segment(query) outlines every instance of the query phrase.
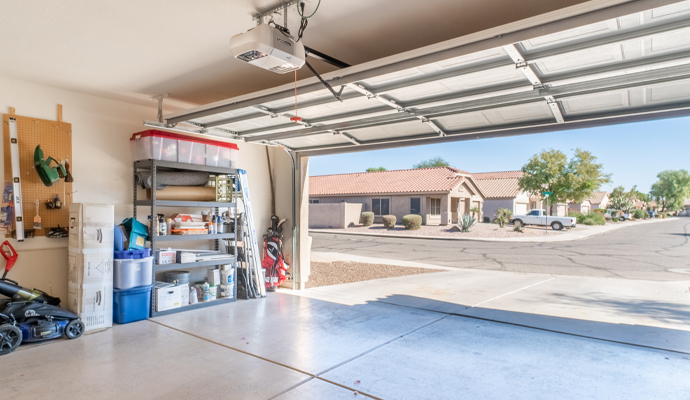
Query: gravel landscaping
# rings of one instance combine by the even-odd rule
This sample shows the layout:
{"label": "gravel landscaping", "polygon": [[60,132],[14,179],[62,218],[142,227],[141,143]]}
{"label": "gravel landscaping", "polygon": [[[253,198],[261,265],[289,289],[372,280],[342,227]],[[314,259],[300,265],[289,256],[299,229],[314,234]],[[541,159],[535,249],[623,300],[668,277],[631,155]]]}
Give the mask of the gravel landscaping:
{"label": "gravel landscaping", "polygon": [[[418,230],[406,230],[401,226],[397,226],[392,229],[386,229],[380,224],[375,224],[371,226],[355,226],[345,229],[328,229],[328,231],[359,232],[366,233],[389,234],[418,236],[468,237],[485,238],[504,238],[527,237],[534,237],[548,235],[561,235],[568,230],[558,232],[550,228],[546,234],[544,227],[527,227],[523,228],[523,232],[515,232],[512,225],[507,225],[501,229],[498,224],[484,223],[479,223],[474,226],[470,232],[463,233],[453,230],[451,226],[428,226],[424,225]],[[321,229],[309,229],[317,232]],[[578,230],[583,228],[573,228]]]}
{"label": "gravel landscaping", "polygon": [[446,271],[441,269],[434,269],[378,264],[372,264],[356,262],[338,261],[332,262],[311,262],[311,270],[306,287],[310,288],[378,279],[428,273],[441,272]]}

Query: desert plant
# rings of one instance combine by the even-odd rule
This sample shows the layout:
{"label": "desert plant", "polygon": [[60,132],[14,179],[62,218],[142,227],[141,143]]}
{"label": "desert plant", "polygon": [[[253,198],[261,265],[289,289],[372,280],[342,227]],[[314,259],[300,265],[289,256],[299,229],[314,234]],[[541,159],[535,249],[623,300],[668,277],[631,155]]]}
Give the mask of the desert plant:
{"label": "desert plant", "polygon": [[403,216],[402,223],[406,231],[407,230],[416,230],[420,229],[422,222],[422,217],[419,215],[414,214],[411,214]]}
{"label": "desert plant", "polygon": [[576,218],[576,223],[582,223],[585,218],[585,214],[582,213],[578,211],[574,211],[573,210],[569,211],[567,216],[570,217]]}
{"label": "desert plant", "polygon": [[370,226],[373,224],[374,220],[374,213],[372,212],[362,212],[360,218],[360,223],[364,226]]}
{"label": "desert plant", "polygon": [[486,216],[483,217],[483,222],[486,223],[490,223],[491,221],[490,217]]}
{"label": "desert plant", "polygon": [[397,219],[395,215],[386,215],[382,217],[382,221],[384,226],[386,229],[390,229],[394,228],[396,223]]}
{"label": "desert plant", "polygon": [[510,221],[510,216],[512,216],[512,211],[508,209],[504,208],[499,208],[495,213],[493,222],[498,223],[501,228],[503,228],[505,224],[506,224]]}
{"label": "desert plant", "polygon": [[477,220],[476,218],[469,214],[463,214],[461,218],[459,220],[459,225],[461,229],[461,232],[470,232],[472,227],[476,224]]}
{"label": "desert plant", "polygon": [[590,212],[582,216],[582,220],[578,219],[577,223],[585,225],[604,225],[606,222],[604,215],[598,212]]}
{"label": "desert plant", "polygon": [[612,219],[617,219],[618,215],[619,217],[619,212],[614,210],[613,209],[610,213]]}
{"label": "desert plant", "polygon": [[648,214],[643,210],[639,210],[639,209],[634,211],[633,216],[636,219],[642,219],[648,217]]}
{"label": "desert plant", "polygon": [[515,225],[513,229],[513,231],[520,232],[522,233],[523,232],[523,228],[522,225]]}
{"label": "desert plant", "polygon": [[479,216],[481,212],[479,208],[475,206],[470,209],[470,214],[471,212],[472,217],[476,217],[478,219]]}

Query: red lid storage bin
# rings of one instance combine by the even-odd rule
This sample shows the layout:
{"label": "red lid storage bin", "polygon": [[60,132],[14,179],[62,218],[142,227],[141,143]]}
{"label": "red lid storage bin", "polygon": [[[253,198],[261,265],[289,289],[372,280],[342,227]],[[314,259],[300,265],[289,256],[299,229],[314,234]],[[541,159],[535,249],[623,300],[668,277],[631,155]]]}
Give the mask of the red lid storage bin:
{"label": "red lid storage bin", "polygon": [[192,137],[179,134],[154,130],[149,130],[133,134],[130,140],[134,161],[151,159],[228,168],[237,168],[239,149],[236,144],[202,138]]}

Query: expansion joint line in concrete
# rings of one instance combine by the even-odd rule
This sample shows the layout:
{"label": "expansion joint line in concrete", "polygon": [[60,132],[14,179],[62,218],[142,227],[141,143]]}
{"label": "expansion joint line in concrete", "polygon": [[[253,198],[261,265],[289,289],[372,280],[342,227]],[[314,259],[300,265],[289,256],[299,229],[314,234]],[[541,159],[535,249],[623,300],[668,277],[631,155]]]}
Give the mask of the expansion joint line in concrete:
{"label": "expansion joint line in concrete", "polygon": [[385,342],[371,348],[353,357],[316,374],[313,374],[261,356],[199,336],[170,326],[154,320],[149,321],[164,327],[196,338],[261,360],[289,369],[310,377],[292,386],[270,398],[271,400],[313,380],[318,379],[323,381],[357,393],[376,400],[383,400],[383,399],[359,390],[355,388],[325,379],[321,375],[344,365],[362,357],[378,349],[404,337],[438,322],[450,316],[449,314],[442,317],[403,333]]}
{"label": "expansion joint line in concrete", "polygon": [[518,292],[550,281],[556,279],[556,278],[552,276],[552,277],[546,280],[529,285],[510,292],[505,293],[490,299],[485,300],[476,304],[472,305],[471,308],[477,307],[478,306],[492,301]]}

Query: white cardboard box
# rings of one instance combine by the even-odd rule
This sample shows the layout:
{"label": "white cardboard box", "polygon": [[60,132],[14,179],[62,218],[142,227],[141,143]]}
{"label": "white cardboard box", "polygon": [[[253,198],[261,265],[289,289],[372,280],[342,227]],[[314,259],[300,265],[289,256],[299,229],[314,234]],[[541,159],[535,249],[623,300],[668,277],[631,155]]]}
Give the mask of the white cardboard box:
{"label": "white cardboard box", "polygon": [[83,249],[90,248],[108,248],[112,250],[114,242],[114,206],[105,204],[75,203],[70,205],[69,212],[69,246],[75,248]]}
{"label": "white cardboard box", "polygon": [[182,305],[182,299],[181,290],[183,286],[173,286],[171,284],[156,282],[155,287],[155,311],[163,311],[181,307]]}
{"label": "white cardboard box", "polygon": [[210,286],[216,286],[221,284],[222,283],[220,277],[220,270],[218,269],[208,269],[207,276],[207,280]]}
{"label": "white cardboard box", "polygon": [[70,247],[68,258],[68,282],[75,284],[84,284],[113,282],[113,253],[112,249],[88,249],[80,250]]}
{"label": "white cardboard box", "polygon": [[67,309],[79,315],[86,327],[86,331],[111,327],[112,325],[113,299],[113,291],[112,282],[80,285],[69,283],[68,286]]}

